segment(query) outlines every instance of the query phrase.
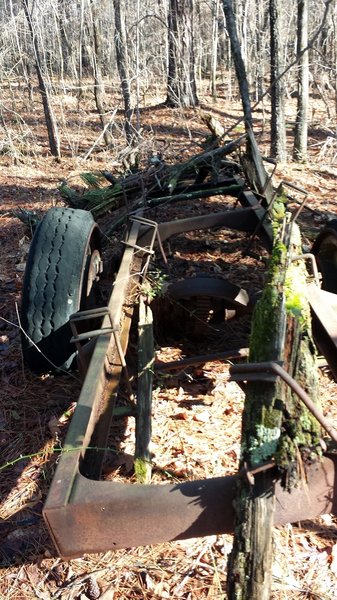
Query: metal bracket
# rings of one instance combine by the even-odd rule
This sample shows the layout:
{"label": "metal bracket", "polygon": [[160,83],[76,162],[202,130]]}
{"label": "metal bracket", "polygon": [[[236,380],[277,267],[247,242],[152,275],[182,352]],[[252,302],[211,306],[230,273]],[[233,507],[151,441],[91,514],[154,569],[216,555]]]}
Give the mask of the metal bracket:
{"label": "metal bracket", "polygon": [[307,254],[295,255],[291,255],[290,258],[290,262],[294,262],[298,260],[302,260],[310,262],[314,279],[316,285],[320,288],[321,276],[318,270],[317,265],[316,258],[314,254],[310,253],[305,253]]}
{"label": "metal bracket", "polygon": [[293,200],[299,204],[299,206],[292,219],[291,222],[295,222],[302,211],[307,201],[308,196],[308,192],[302,188],[299,187],[293,184],[288,182],[282,181],[280,185],[283,185],[295,190],[296,191],[304,195],[304,198],[302,202],[297,201],[297,200],[292,198]]}
{"label": "metal bracket", "polygon": [[[279,185],[273,193],[263,216],[261,220],[260,220],[252,234],[246,247],[242,253],[244,257],[249,253],[250,249],[255,238],[258,233],[263,225],[267,217],[271,215],[275,201],[283,185],[289,187],[305,195],[304,199],[295,213],[290,222],[294,223],[304,207],[307,200],[308,194],[305,190],[283,180],[282,180]],[[265,184],[268,185],[268,182]]]}
{"label": "metal bracket", "polygon": [[[119,358],[125,377],[127,387],[130,399],[134,404],[134,397],[124,353],[122,347],[120,339],[120,329],[114,325],[112,315],[109,307],[101,307],[103,308],[91,309],[84,311],[80,311],[71,315],[69,320],[73,336],[70,341],[75,344],[78,351],[80,361],[83,361],[83,349],[81,342],[103,335],[109,335],[113,334],[115,343]],[[109,318],[111,326],[85,332],[81,333],[77,332],[76,322],[86,321],[93,318],[104,317],[106,316]]]}
{"label": "metal bracket", "polygon": [[[146,274],[149,264],[150,256],[154,254],[153,248],[156,238],[162,257],[166,266],[167,262],[167,258],[165,254],[164,250],[160,236],[158,222],[154,221],[137,215],[130,217],[130,220],[137,223],[141,225],[146,225],[153,229],[153,231],[149,246],[149,248],[143,248],[139,246],[135,245],[133,247],[149,254],[147,258],[146,263],[144,269],[144,274]],[[124,245],[129,245],[127,241]]]}
{"label": "metal bracket", "polygon": [[312,413],[332,439],[337,443],[337,431],[324,416],[305,391],[287,371],[283,368],[279,362],[271,362],[249,363],[234,365],[230,368],[231,379],[235,381],[275,381],[279,375],[282,379],[303,402],[310,412]]}
{"label": "metal bracket", "polygon": [[[102,308],[91,309],[83,311],[79,311],[71,315],[69,319],[71,328],[73,335],[71,339],[71,343],[75,343],[79,352],[81,347],[79,343],[88,339],[113,332],[113,326],[110,311],[108,307],[100,307]],[[102,327],[102,328],[85,332],[79,334],[75,323],[105,316],[108,315],[111,323],[111,327]]]}

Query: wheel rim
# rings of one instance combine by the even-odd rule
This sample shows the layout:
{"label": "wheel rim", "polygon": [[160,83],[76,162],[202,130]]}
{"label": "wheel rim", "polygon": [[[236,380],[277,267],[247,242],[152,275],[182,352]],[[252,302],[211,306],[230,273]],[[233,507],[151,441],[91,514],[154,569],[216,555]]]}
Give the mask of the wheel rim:
{"label": "wheel rim", "polygon": [[83,308],[86,309],[91,308],[95,302],[96,291],[95,286],[99,279],[99,275],[102,271],[102,262],[100,253],[98,249],[93,249],[90,253],[87,258],[87,263],[85,269],[85,276],[83,284],[83,293],[82,297],[84,306]]}

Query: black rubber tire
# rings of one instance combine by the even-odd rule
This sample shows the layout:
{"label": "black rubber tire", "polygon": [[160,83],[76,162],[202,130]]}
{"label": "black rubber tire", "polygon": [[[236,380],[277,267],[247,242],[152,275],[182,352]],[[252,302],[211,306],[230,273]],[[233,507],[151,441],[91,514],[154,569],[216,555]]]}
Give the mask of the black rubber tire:
{"label": "black rubber tire", "polygon": [[100,247],[98,227],[90,213],[83,210],[67,208],[52,208],[46,214],[37,228],[32,241],[26,267],[23,286],[21,310],[21,325],[26,335],[22,334],[22,349],[25,362],[32,371],[39,373],[48,371],[69,370],[73,363],[76,352],[75,346],[69,342],[72,336],[69,320],[70,315],[78,311],[88,308],[88,296],[90,292],[88,288],[88,264],[94,251]]}
{"label": "black rubber tire", "polygon": [[315,255],[319,271],[321,272],[322,278],[322,289],[337,294],[337,219],[333,219],[325,226],[316,239],[312,248],[312,253]]}

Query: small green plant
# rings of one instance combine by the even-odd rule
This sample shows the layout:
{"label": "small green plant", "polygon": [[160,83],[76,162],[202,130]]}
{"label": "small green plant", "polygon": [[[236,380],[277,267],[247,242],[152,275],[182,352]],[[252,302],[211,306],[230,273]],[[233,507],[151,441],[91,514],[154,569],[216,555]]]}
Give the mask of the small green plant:
{"label": "small green plant", "polygon": [[151,300],[157,297],[161,297],[164,293],[164,286],[167,276],[160,271],[161,270],[156,269],[148,273],[146,278],[143,283],[141,287],[141,293],[147,296]]}

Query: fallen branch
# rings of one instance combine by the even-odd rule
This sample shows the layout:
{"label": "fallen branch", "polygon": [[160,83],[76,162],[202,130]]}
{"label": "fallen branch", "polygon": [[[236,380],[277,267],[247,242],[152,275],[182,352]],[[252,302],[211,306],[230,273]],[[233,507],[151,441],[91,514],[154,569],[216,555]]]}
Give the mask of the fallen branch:
{"label": "fallen branch", "polygon": [[[59,188],[60,194],[71,207],[78,208],[91,211],[96,217],[127,203],[127,212],[132,209],[142,204],[155,205],[168,201],[187,200],[218,194],[239,194],[239,185],[233,185],[227,190],[228,184],[233,183],[223,173],[224,169],[228,168],[228,161],[224,167],[222,161],[224,157],[238,149],[246,139],[245,135],[218,148],[200,153],[183,162],[172,165],[161,163],[157,165],[150,165],[145,171],[130,174],[117,179],[109,173],[87,174],[82,175],[83,180],[89,188],[80,194],[74,190],[64,181]],[[108,186],[102,186],[102,178],[112,183]],[[179,194],[173,194],[180,183]],[[237,170],[238,166],[235,162],[232,170]],[[207,183],[203,183],[206,178],[210,179]]]}

